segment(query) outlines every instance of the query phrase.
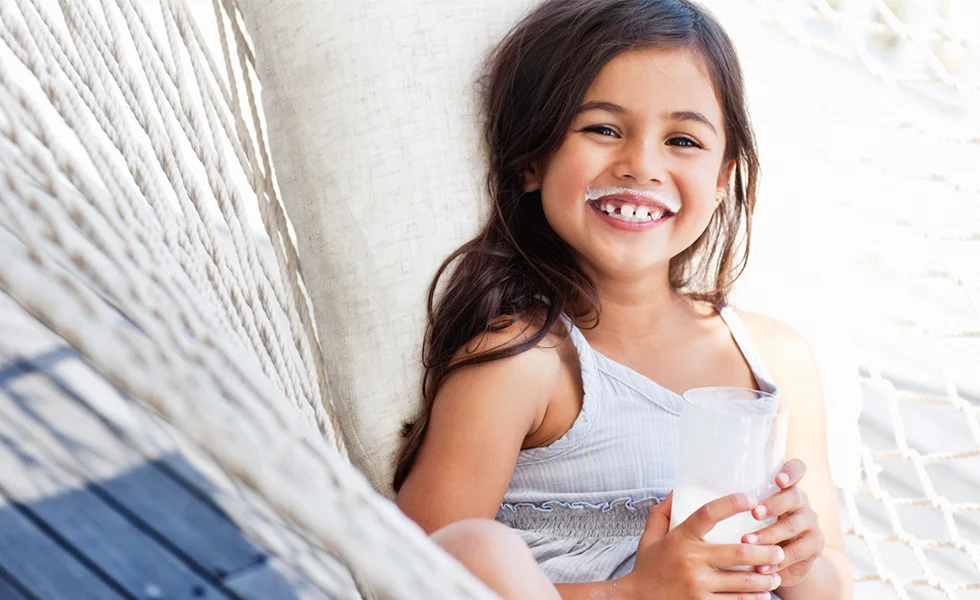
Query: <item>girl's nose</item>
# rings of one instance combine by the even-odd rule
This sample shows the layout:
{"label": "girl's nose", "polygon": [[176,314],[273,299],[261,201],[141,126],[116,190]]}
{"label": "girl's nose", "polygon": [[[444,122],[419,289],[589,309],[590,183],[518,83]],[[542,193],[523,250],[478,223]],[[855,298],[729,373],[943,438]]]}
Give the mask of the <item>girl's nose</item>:
{"label": "girl's nose", "polygon": [[625,145],[617,159],[613,172],[616,178],[632,180],[638,183],[658,182],[664,183],[666,175],[666,160],[660,144],[656,142],[638,142],[631,144]]}

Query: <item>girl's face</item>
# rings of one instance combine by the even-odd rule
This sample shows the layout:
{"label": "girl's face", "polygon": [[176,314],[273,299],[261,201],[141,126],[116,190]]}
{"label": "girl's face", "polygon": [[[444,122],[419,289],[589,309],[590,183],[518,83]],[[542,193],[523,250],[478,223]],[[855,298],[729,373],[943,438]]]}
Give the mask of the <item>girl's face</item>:
{"label": "girl's face", "polygon": [[544,213],[553,229],[575,250],[583,267],[593,275],[627,276],[668,270],[669,260],[690,246],[705,230],[726,189],[734,162],[722,165],[725,143],[723,115],[712,85],[694,54],[685,49],[638,49],[622,53],[607,63],[595,78],[560,148],[542,164],[537,164],[526,174],[525,187],[528,191],[541,190]]}

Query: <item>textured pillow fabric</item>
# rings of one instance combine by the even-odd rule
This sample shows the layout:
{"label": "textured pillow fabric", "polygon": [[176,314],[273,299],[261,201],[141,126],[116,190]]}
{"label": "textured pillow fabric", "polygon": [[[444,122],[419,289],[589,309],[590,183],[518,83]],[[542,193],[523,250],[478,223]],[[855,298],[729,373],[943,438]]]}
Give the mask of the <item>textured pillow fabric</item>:
{"label": "textured pillow fabric", "polygon": [[488,206],[478,120],[476,81],[479,66],[491,48],[534,2],[530,0],[344,0],[258,0],[240,4],[255,48],[272,152],[282,195],[295,228],[307,286],[313,305],[334,401],[344,423],[353,461],[381,492],[389,495],[401,422],[414,413],[421,396],[421,350],[426,290],[439,264],[453,250],[475,234]]}

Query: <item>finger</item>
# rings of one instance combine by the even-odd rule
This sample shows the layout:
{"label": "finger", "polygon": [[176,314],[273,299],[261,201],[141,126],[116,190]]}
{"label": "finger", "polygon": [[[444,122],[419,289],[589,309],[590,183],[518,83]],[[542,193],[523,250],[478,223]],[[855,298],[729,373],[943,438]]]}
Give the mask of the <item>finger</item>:
{"label": "finger", "polygon": [[648,544],[656,541],[666,535],[669,529],[670,517],[672,505],[672,491],[665,499],[658,504],[651,507],[647,519],[643,536],[641,537],[640,546],[644,547]]}
{"label": "finger", "polygon": [[778,570],[782,570],[795,564],[809,560],[813,560],[822,553],[825,543],[823,534],[818,530],[811,530],[790,543],[784,549],[785,553],[785,557],[778,565]]}
{"label": "finger", "polygon": [[651,518],[655,515],[665,515],[669,519],[671,513],[673,492],[671,491],[663,500],[651,507],[648,514],[648,518]]}
{"label": "finger", "polygon": [[764,594],[778,588],[782,584],[779,574],[763,575],[749,571],[721,571],[714,574],[710,591],[724,594],[727,598],[729,594],[748,593]]}
{"label": "finger", "polygon": [[808,499],[803,490],[797,487],[792,487],[783,490],[764,499],[759,504],[752,512],[753,516],[758,520],[762,520],[772,517],[778,517],[784,514],[796,511],[808,505]]}
{"label": "finger", "polygon": [[797,511],[783,516],[773,524],[760,530],[744,535],[742,541],[747,544],[759,544],[768,545],[777,544],[794,539],[811,530],[818,529],[818,515],[811,509]]}
{"label": "finger", "polygon": [[759,505],[756,497],[743,494],[731,494],[707,503],[697,510],[680,525],[678,529],[683,528],[685,532],[701,540],[719,521],[750,510]]}
{"label": "finger", "polygon": [[785,549],[774,545],[768,546],[744,544],[727,544],[723,545],[714,545],[707,549],[707,561],[710,566],[721,569],[727,569],[737,567],[752,567],[768,565],[778,565],[785,561]]}
{"label": "finger", "polygon": [[785,463],[784,466],[776,476],[775,480],[778,486],[784,489],[795,485],[800,481],[807,471],[807,467],[803,461],[798,459],[792,459]]}

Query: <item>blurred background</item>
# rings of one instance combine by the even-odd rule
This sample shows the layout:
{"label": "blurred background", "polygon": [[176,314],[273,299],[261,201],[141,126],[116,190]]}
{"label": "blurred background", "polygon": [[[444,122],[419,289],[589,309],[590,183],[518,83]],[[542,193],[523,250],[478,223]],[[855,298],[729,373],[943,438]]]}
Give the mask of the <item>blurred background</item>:
{"label": "blurred background", "polygon": [[838,483],[854,492],[842,493],[850,556],[859,576],[872,581],[858,586],[861,598],[980,598],[980,428],[976,417],[980,393],[980,3],[951,0],[706,0],[735,38],[746,74],[763,169],[751,263],[737,292],[737,302],[747,308],[780,316],[808,335],[820,358],[828,406],[832,461]]}

